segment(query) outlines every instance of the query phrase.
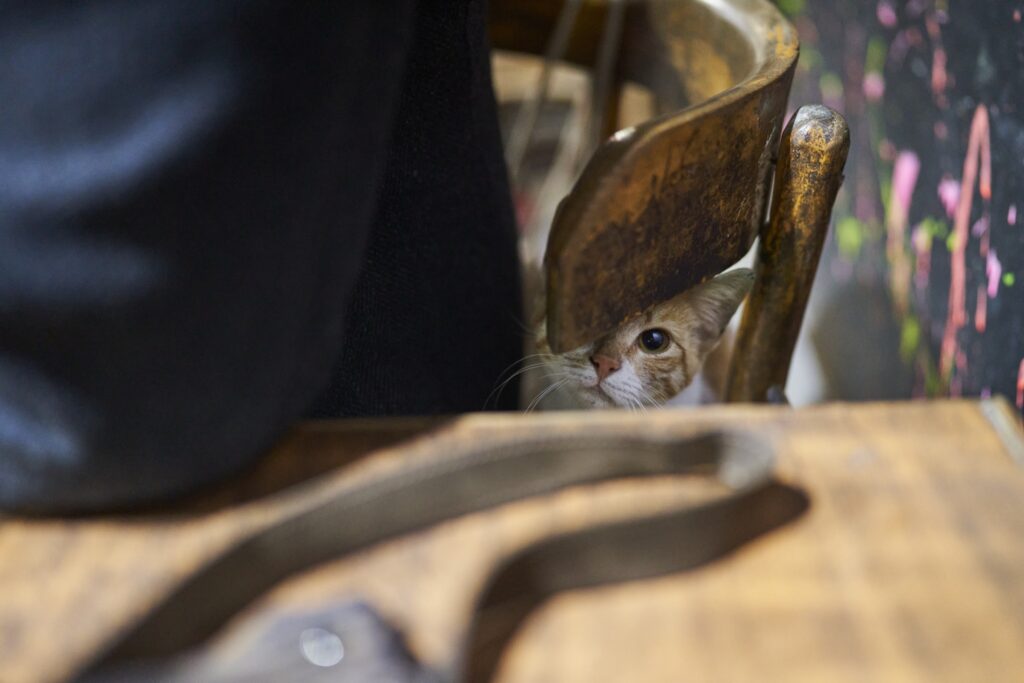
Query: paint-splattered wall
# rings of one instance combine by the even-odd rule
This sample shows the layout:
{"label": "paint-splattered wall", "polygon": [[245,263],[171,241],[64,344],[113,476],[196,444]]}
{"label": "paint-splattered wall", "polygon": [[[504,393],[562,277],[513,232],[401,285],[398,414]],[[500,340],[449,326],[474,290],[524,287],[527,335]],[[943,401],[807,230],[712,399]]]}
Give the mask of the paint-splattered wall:
{"label": "paint-splattered wall", "polygon": [[826,379],[820,398],[899,398],[944,395],[985,396],[999,393],[1024,410],[1024,18],[1024,2],[993,0],[777,0],[799,29],[803,48],[792,103],[823,102],[847,115],[853,139],[844,188],[835,209],[835,229],[821,266],[809,327]]}

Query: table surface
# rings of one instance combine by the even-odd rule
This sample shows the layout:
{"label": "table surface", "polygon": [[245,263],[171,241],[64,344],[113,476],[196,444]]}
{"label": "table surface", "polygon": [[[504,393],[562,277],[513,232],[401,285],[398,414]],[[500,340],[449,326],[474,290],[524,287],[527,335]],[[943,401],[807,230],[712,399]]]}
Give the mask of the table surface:
{"label": "table surface", "polygon": [[[236,540],[275,520],[314,505],[342,487],[420,458],[443,457],[445,443],[484,441],[496,432],[529,434],[570,432],[687,435],[713,428],[741,428],[769,438],[778,452],[777,472],[782,480],[805,489],[812,503],[803,518],[706,567],[672,576],[568,593],[551,600],[531,616],[505,652],[497,678],[501,681],[885,681],[1024,681],[1024,441],[1013,411],[1002,401],[946,401],[925,403],[833,404],[796,410],[778,407],[734,406],[684,410],[462,416],[446,420],[367,420],[308,423],[297,428],[264,460],[236,481],[176,506],[129,515],[65,519],[0,518],[0,682],[61,680],[198,567]],[[554,533],[669,506],[686,484],[674,478],[586,486],[469,515],[307,572],[276,589],[250,610],[267,615],[353,596],[367,600],[406,634],[414,653],[437,666],[453,658],[475,596],[495,563],[526,544]]]}

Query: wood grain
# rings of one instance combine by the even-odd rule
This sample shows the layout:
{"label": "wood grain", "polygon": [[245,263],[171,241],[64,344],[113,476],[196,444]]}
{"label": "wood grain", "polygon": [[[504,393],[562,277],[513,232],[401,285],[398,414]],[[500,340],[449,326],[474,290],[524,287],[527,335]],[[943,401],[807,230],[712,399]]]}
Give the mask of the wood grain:
{"label": "wood grain", "polygon": [[[499,675],[501,681],[917,681],[1024,680],[1024,471],[1008,457],[1007,438],[1020,448],[1020,434],[992,428],[988,413],[1009,414],[1001,404],[954,401],[930,403],[831,405],[799,410],[745,406],[632,414],[621,412],[465,416],[445,421],[400,420],[311,423],[299,427],[257,467],[234,483],[175,507],[131,515],[69,519],[6,519],[0,522],[0,681],[59,681],[187,574],[235,539],[358,480],[418,458],[444,456],[446,443],[485,439],[496,431],[689,434],[711,427],[740,427],[769,436],[778,447],[780,477],[809,491],[812,509],[802,520],[705,569],[660,579],[572,593],[555,599],[533,615],[506,653]],[[494,563],[526,543],[549,534],[665,506],[682,492],[703,495],[700,485],[669,479],[583,487],[461,518],[312,571],[275,590],[250,611],[287,611],[353,595],[368,600],[405,632],[418,656],[438,666],[451,661],[476,592]]]}

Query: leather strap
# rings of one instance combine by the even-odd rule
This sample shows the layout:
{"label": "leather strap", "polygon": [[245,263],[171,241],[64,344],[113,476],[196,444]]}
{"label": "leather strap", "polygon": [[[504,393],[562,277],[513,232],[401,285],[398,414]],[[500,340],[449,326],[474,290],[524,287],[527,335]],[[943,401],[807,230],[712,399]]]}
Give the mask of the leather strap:
{"label": "leather strap", "polygon": [[487,446],[465,446],[335,494],[333,498],[262,530],[236,544],[183,583],[88,668],[84,678],[102,681],[104,673],[130,662],[165,658],[198,647],[240,609],[288,576],[392,537],[423,529],[444,520],[519,499],[553,492],[568,486],[626,477],[693,474],[715,477],[731,491],[725,496],[698,506],[682,501],[677,510],[600,526],[543,540],[504,563],[480,597],[460,660],[439,676],[446,680],[488,681],[502,646],[524,616],[539,602],[558,591],[688,569],[709,562],[752,538],[798,516],[807,506],[806,498],[796,490],[771,481],[772,451],[762,440],[741,433],[714,432],[687,439],[590,436],[561,436],[532,439],[499,437]]}

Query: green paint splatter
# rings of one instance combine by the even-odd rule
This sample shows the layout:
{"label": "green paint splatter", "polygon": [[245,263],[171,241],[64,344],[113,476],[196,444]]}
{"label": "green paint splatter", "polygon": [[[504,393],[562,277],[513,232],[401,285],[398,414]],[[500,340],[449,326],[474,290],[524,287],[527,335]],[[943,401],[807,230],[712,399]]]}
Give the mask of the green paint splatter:
{"label": "green paint splatter", "polygon": [[920,343],[920,325],[916,318],[910,316],[905,319],[902,324],[899,349],[901,358],[908,363],[915,355]]}
{"label": "green paint splatter", "polygon": [[888,52],[887,43],[877,36],[869,40],[867,47],[864,66],[866,73],[874,72],[883,73]]}
{"label": "green paint splatter", "polygon": [[1003,285],[1009,287],[1015,285],[1015,275],[1011,272],[1003,273],[1002,280]]}
{"label": "green paint splatter", "polygon": [[837,244],[841,255],[850,260],[857,259],[865,240],[865,230],[863,224],[858,220],[850,215],[839,220],[836,226],[836,234]]}
{"label": "green paint splatter", "polygon": [[916,225],[912,235],[912,243],[915,249],[919,253],[925,253],[931,251],[934,240],[942,240],[946,241],[948,247],[948,240],[949,230],[948,226],[944,221],[931,217],[925,217],[921,222]]}
{"label": "green paint splatter", "polygon": [[958,246],[958,241],[957,234],[954,232],[950,233],[946,239],[946,247],[949,252],[955,252]]}
{"label": "green paint splatter", "polygon": [[919,224],[922,230],[935,239],[946,239],[949,235],[949,229],[947,224],[942,220],[931,217],[925,217]]}
{"label": "green paint splatter", "polygon": [[888,217],[890,210],[890,205],[892,193],[892,177],[891,168],[887,165],[879,169],[879,184],[880,196],[883,208],[883,215]]}
{"label": "green paint splatter", "polygon": [[911,241],[914,248],[918,253],[930,253],[933,243],[933,236],[925,230],[920,229],[916,229],[912,232]]}
{"label": "green paint splatter", "polygon": [[936,369],[934,363],[929,360],[923,366],[926,397],[933,398],[945,395],[948,390],[948,386]]}
{"label": "green paint splatter", "polygon": [[806,3],[805,0],[778,0],[778,5],[781,11],[788,16],[792,17],[801,13],[805,10]]}

